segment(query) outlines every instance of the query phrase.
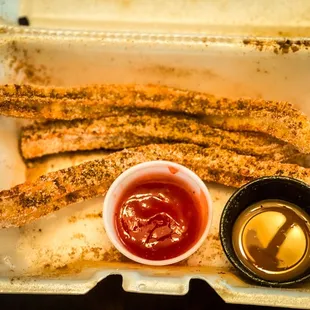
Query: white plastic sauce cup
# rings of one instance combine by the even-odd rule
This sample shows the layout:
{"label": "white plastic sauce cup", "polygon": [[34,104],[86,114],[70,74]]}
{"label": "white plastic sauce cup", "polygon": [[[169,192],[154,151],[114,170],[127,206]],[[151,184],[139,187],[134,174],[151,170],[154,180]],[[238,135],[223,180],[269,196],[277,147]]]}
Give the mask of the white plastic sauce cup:
{"label": "white plastic sauce cup", "polygon": [[[104,225],[107,235],[112,243],[118,251],[128,258],[136,262],[147,265],[159,266],[173,264],[181,261],[187,258],[191,255],[202,245],[208,234],[211,225],[212,217],[212,200],[208,188],[204,183],[194,172],[183,166],[169,161],[150,161],[132,167],[127,170],[117,177],[110,187],[106,195],[103,205],[103,219]],[[176,182],[176,184],[186,184],[188,190],[193,192],[195,197],[200,203],[200,213],[202,217],[202,226],[199,231],[199,236],[196,241],[188,250],[180,255],[173,258],[162,260],[151,260],[142,258],[132,253],[128,250],[120,239],[117,231],[115,218],[116,210],[123,195],[129,187],[141,180],[151,180],[160,175],[161,179],[167,177],[168,179]]]}

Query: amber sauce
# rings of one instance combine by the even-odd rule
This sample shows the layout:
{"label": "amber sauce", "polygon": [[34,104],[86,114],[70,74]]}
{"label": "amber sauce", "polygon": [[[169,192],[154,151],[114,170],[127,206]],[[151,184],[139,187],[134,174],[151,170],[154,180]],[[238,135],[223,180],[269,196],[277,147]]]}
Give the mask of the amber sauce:
{"label": "amber sauce", "polygon": [[267,280],[280,281],[284,281],[292,279],[300,275],[308,268],[310,259],[309,244],[309,234],[310,230],[308,214],[296,206],[287,202],[272,200],[267,200],[253,205],[243,212],[235,223],[233,230],[233,243],[235,251],[239,258],[243,263],[260,277]]}
{"label": "amber sauce", "polygon": [[130,252],[142,258],[152,260],[163,260],[173,258],[186,252],[190,247],[194,245],[200,235],[201,224],[200,205],[194,195],[185,186],[175,183],[168,179],[145,182],[141,181],[128,189],[121,198],[118,205],[115,218],[118,235],[125,246]]}

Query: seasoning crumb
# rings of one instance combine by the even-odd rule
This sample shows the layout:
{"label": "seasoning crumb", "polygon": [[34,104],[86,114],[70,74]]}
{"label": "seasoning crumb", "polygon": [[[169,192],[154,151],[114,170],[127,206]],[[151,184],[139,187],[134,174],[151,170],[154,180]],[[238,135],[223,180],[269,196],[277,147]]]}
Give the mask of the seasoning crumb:
{"label": "seasoning crumb", "polygon": [[81,233],[77,233],[73,235],[73,238],[76,239],[80,239],[80,240],[86,237],[85,236],[85,235]]}
{"label": "seasoning crumb", "polygon": [[47,85],[51,83],[51,78],[46,67],[37,63],[36,58],[37,55],[33,55],[34,53],[39,54],[38,49],[34,49],[32,54],[31,50],[27,50],[14,40],[13,40],[8,47],[9,67],[14,71],[16,75],[21,75],[23,83],[26,83],[42,85]]}
{"label": "seasoning crumb", "polygon": [[76,223],[77,221],[77,217],[75,216],[71,216],[68,221],[70,223]]}
{"label": "seasoning crumb", "polygon": [[56,267],[56,270],[67,270],[68,269],[68,265],[66,263],[65,265]]}

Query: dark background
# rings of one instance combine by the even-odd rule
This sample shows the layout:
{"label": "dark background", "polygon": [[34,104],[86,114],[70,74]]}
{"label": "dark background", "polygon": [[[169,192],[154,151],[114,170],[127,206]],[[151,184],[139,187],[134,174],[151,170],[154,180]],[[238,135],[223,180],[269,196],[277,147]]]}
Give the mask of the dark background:
{"label": "dark background", "polygon": [[173,296],[153,295],[129,293],[123,291],[122,286],[122,280],[120,276],[110,276],[100,283],[86,295],[78,296],[32,295],[0,295],[0,310],[13,310],[17,309],[26,310],[35,310],[42,309],[46,310],[55,309],[60,310],[64,309],[69,310],[78,310],[82,309],[97,310],[126,310],[130,309],[137,310],[141,309],[150,310],[163,310],[167,309],[171,310],[194,309],[192,310],[209,309],[213,309],[232,310],[237,309],[242,310],[246,309],[261,310],[269,310],[286,309],[284,308],[275,308],[225,304],[222,300],[206,282],[199,280],[192,280],[190,284],[190,290],[188,294],[184,296]]}

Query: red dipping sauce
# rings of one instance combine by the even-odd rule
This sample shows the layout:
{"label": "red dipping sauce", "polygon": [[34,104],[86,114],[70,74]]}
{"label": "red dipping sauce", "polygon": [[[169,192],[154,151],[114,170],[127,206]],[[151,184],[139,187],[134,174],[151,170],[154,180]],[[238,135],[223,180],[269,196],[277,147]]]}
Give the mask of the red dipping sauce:
{"label": "red dipping sauce", "polygon": [[200,204],[194,196],[192,192],[188,191],[185,186],[181,184],[170,182],[165,179],[165,181],[150,181],[137,183],[126,191],[120,199],[116,209],[116,229],[120,239],[129,252],[135,255],[148,260],[164,260],[173,258],[186,252],[194,245],[201,235],[201,227],[202,222]]}

